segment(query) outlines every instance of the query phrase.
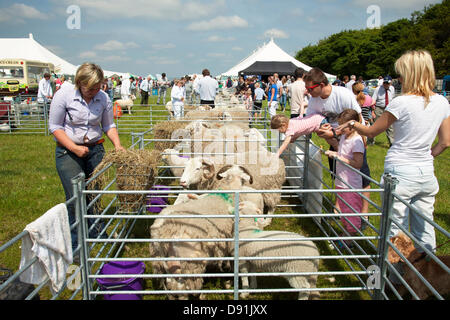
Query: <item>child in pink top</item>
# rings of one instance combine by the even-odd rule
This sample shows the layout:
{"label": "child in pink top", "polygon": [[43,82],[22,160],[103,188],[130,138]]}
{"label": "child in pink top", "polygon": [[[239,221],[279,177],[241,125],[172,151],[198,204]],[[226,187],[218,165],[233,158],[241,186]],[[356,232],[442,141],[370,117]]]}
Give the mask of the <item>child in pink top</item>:
{"label": "child in pink top", "polygon": [[306,135],[316,131],[320,128],[322,124],[327,123],[326,119],[323,115],[319,114],[311,114],[313,115],[306,116],[302,118],[299,117],[290,119],[283,115],[276,115],[272,117],[271,122],[271,128],[276,129],[280,132],[285,134],[286,136],[285,140],[278,150],[277,155],[280,156],[283,151],[287,148],[288,144],[293,142],[302,135]]}
{"label": "child in pink top", "polygon": [[[329,150],[325,152],[326,156],[337,158],[336,169],[336,176],[335,185],[336,189],[362,189],[362,177],[359,173],[352,170],[343,164],[343,162],[358,170],[362,167],[363,161],[363,156],[365,148],[362,137],[353,129],[347,127],[342,132],[337,150],[337,152]],[[336,207],[343,213],[361,213],[362,207],[362,199],[360,195],[354,191],[350,193],[338,193]],[[361,217],[341,217],[341,221],[349,234],[353,235],[357,233],[357,229],[361,229]],[[350,109],[346,109],[339,115],[338,124],[353,120],[359,123],[359,114],[354,110]]]}

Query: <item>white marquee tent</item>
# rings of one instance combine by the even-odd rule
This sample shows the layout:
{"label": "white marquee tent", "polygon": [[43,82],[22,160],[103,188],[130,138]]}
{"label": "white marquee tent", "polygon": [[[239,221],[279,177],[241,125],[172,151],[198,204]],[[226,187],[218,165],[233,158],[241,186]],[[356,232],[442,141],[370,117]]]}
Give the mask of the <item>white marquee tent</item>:
{"label": "white marquee tent", "polygon": [[[227,71],[221,74],[222,77],[237,77],[239,72],[247,68],[257,61],[267,62],[270,61],[287,62],[291,62],[298,67],[300,67],[308,71],[312,68],[296,59],[287,53],[283,50],[276,44],[272,38],[269,42],[256,50],[250,55],[237,64]],[[328,79],[333,81],[337,76],[325,73]]]}
{"label": "white marquee tent", "polygon": [[[33,35],[30,33],[28,38],[0,38],[0,59],[17,59],[32,60],[52,63],[55,67],[55,72],[58,74],[62,74],[75,75],[77,68],[78,67],[59,57],[34,40]],[[124,77],[128,76],[128,73],[115,72],[104,70],[104,74],[109,77],[114,74]]]}

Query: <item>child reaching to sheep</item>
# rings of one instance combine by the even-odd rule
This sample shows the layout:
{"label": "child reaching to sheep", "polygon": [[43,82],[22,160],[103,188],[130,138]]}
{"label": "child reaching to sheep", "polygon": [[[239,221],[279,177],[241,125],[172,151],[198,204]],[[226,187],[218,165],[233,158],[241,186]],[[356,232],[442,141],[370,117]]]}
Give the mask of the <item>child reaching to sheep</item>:
{"label": "child reaching to sheep", "polygon": [[320,128],[323,124],[328,123],[327,118],[320,114],[314,114],[300,118],[296,118],[290,119],[285,116],[280,114],[272,117],[271,122],[271,129],[277,129],[280,133],[284,133],[286,137],[283,143],[280,147],[277,153],[278,158],[282,154],[289,144],[293,142],[302,135],[306,135],[316,131]]}
{"label": "child reaching to sheep", "polygon": [[[329,157],[338,159],[336,166],[336,172],[337,178],[335,182],[336,189],[347,189],[351,188],[362,189],[362,177],[359,173],[354,171],[343,164],[343,162],[358,170],[363,166],[363,156],[365,148],[363,138],[353,129],[348,127],[342,130],[338,146],[333,147],[339,151],[332,151],[328,150],[324,153]],[[337,193],[337,198],[336,207],[343,213],[360,213],[362,209],[362,198],[358,193],[354,192],[348,193]],[[361,229],[361,217],[342,217],[341,220],[345,228],[350,235],[354,235],[358,232],[354,227]],[[346,109],[339,115],[338,120],[339,124],[345,123],[351,121],[359,122],[359,115],[354,109]],[[353,210],[347,205],[348,203],[353,209]]]}

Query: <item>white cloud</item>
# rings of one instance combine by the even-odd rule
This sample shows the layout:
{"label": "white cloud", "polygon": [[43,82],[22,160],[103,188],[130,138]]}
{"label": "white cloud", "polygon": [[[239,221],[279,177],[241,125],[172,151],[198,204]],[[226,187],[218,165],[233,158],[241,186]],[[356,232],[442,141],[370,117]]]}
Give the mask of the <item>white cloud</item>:
{"label": "white cloud", "polygon": [[236,38],[229,36],[231,37],[225,37],[214,35],[207,38],[207,41],[212,42],[219,42],[234,41],[235,39]]}
{"label": "white cloud", "polygon": [[266,37],[271,38],[269,37],[278,38],[282,38],[286,39],[289,38],[289,35],[285,32],[281,30],[273,28],[273,29],[266,30],[264,33],[264,37]]}
{"label": "white cloud", "polygon": [[86,13],[93,17],[102,19],[119,18],[151,18],[161,20],[178,20],[193,19],[208,16],[225,7],[225,0],[213,0],[206,2],[195,0],[186,1],[184,0],[136,0],[131,2],[120,0],[98,0],[94,1],[90,0],[54,0],[53,2],[58,4],[62,3],[67,6],[72,4],[80,6],[82,13]]}
{"label": "white cloud", "polygon": [[378,5],[382,11],[389,9],[404,9],[419,8],[419,10],[423,9],[426,5],[440,3],[442,0],[413,0],[403,1],[381,0],[352,0],[353,5],[366,8],[371,5]]}
{"label": "white cloud", "polygon": [[0,16],[0,22],[6,22],[25,23],[27,19],[47,20],[48,16],[35,8],[22,3],[16,3],[6,8],[0,8],[1,13]]}
{"label": "white cloud", "polygon": [[136,42],[131,42],[123,43],[119,41],[115,40],[111,40],[101,44],[99,44],[94,47],[95,50],[109,51],[122,50],[137,48],[140,46],[135,43]]}
{"label": "white cloud", "polygon": [[188,30],[197,31],[202,31],[218,29],[244,28],[248,27],[248,22],[242,18],[236,15],[232,16],[219,16],[208,21],[202,21],[191,23],[187,28]]}
{"label": "white cloud", "polygon": [[79,55],[80,58],[85,59],[89,59],[96,58],[97,56],[97,54],[93,51],[84,51],[86,52],[81,52]]}
{"label": "white cloud", "polygon": [[219,57],[224,57],[227,55],[224,53],[208,53],[207,56],[212,57],[221,58]]}
{"label": "white cloud", "polygon": [[100,62],[101,61],[110,62],[121,62],[130,61],[131,59],[129,57],[125,56],[113,55],[109,55],[111,56],[99,57]]}
{"label": "white cloud", "polygon": [[172,43],[168,43],[166,44],[152,44],[152,48],[156,50],[167,49],[172,49],[176,47],[176,45]]}

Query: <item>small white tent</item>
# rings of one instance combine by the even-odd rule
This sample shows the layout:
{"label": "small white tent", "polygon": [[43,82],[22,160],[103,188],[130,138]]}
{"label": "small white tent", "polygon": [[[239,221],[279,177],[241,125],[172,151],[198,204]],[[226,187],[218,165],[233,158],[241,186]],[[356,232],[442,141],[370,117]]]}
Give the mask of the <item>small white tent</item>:
{"label": "small white tent", "polygon": [[[33,39],[33,35],[30,33],[28,38],[0,38],[0,59],[17,59],[32,60],[52,63],[55,67],[55,73],[62,74],[75,75],[77,68],[78,67],[59,57]],[[104,70],[104,74],[109,77],[114,74],[121,76],[128,75],[125,73],[115,72]]]}
{"label": "small white tent", "polygon": [[[256,62],[260,61],[263,62],[275,61],[278,62],[291,62],[298,67],[300,67],[308,71],[312,68],[296,59],[287,53],[283,50],[276,44],[272,38],[269,42],[256,50],[254,52],[227,71],[221,74],[222,77],[237,77],[239,72],[247,68]],[[337,76],[325,73],[328,79],[333,81]]]}

